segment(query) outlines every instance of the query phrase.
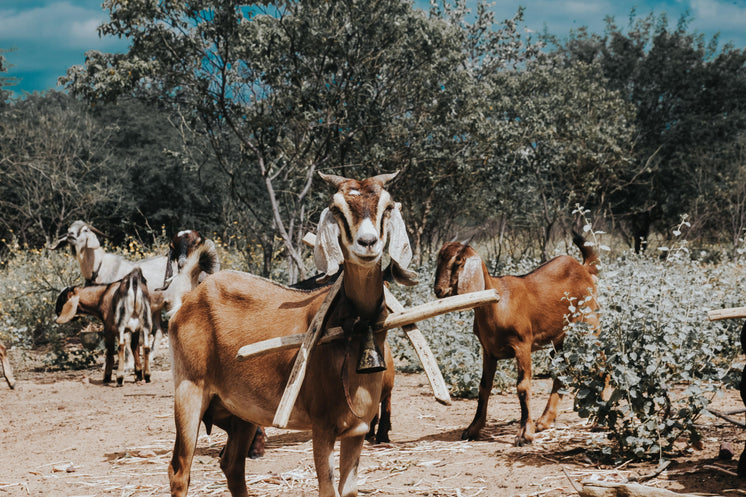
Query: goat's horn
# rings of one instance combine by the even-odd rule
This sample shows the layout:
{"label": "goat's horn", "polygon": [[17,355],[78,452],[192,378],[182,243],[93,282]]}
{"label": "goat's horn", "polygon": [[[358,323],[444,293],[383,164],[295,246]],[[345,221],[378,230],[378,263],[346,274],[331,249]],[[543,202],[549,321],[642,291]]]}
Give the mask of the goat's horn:
{"label": "goat's horn", "polygon": [[373,177],[372,179],[377,181],[381,183],[385,186],[388,183],[392,181],[396,178],[400,171],[396,171],[392,173],[381,174]]}
{"label": "goat's horn", "polygon": [[88,228],[95,233],[103,237],[108,238],[110,237],[104,233],[93,226],[89,224],[88,223]]}
{"label": "goat's horn", "polygon": [[331,174],[325,174],[318,171],[319,176],[326,182],[330,184],[335,187],[338,187],[342,183],[350,179],[340,176]]}

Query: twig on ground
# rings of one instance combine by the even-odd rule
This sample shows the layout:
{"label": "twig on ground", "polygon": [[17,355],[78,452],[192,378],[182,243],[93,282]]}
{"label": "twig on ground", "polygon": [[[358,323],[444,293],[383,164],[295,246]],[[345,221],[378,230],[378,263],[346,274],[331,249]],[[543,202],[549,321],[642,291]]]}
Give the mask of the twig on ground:
{"label": "twig on ground", "polygon": [[564,467],[561,467],[562,470],[566,476],[570,483],[573,488],[578,495],[580,495],[580,490],[576,487],[575,483],[571,478],[567,471]]}
{"label": "twig on ground", "polygon": [[630,476],[626,481],[633,482],[641,482],[650,480],[658,476],[670,466],[671,462],[670,460],[661,463],[656,470],[652,473],[647,474],[638,476]]}
{"label": "twig on ground", "polygon": [[707,411],[716,416],[738,426],[742,428],[746,428],[746,422],[734,419],[727,415],[717,410],[708,407]]}

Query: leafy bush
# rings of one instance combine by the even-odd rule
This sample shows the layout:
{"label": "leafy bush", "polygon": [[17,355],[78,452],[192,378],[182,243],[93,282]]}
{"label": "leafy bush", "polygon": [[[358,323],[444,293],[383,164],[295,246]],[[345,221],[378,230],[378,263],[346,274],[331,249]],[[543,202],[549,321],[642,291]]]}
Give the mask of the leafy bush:
{"label": "leafy bush", "polygon": [[[594,419],[600,427],[608,428],[608,435],[621,453],[641,457],[661,456],[672,450],[677,439],[684,434],[693,446],[699,443],[696,421],[722,383],[733,383],[732,363],[739,350],[737,324],[731,321],[708,322],[706,316],[707,309],[736,306],[741,300],[744,272],[737,264],[729,263],[711,266],[692,260],[683,241],[676,250],[672,250],[664,260],[625,254],[605,265],[599,285],[602,328],[597,337],[585,325],[571,325],[563,349],[554,359],[555,373],[575,395],[575,407],[580,416]],[[608,402],[601,399],[605,375],[609,376],[614,391]],[[605,447],[603,452],[610,454],[613,447]]]}

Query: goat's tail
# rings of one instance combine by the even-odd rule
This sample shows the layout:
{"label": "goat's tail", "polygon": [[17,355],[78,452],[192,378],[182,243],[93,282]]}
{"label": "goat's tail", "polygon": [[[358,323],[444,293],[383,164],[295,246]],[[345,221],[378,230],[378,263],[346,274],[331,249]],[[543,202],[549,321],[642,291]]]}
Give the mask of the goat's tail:
{"label": "goat's tail", "polygon": [[590,245],[586,245],[586,240],[581,234],[574,230],[573,231],[573,242],[581,251],[583,258],[583,264],[591,275],[599,275],[600,259],[597,251]]}

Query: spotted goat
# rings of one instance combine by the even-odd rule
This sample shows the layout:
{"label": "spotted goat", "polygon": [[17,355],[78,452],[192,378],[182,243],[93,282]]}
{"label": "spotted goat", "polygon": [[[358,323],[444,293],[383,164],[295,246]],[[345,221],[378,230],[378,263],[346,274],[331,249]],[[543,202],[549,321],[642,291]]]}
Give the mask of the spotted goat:
{"label": "spotted goat", "polygon": [[[118,344],[118,354],[117,385],[122,386],[124,379],[125,351],[130,348],[134,357],[136,381],[151,382],[150,360],[153,323],[147,282],[140,267],[136,267],[121,280],[108,284],[68,287],[58,295],[55,309],[57,316],[56,323],[67,323],[78,315],[91,315],[102,320],[106,353],[105,368],[103,383],[111,383],[114,354]],[[142,345],[142,362],[140,351]]]}

